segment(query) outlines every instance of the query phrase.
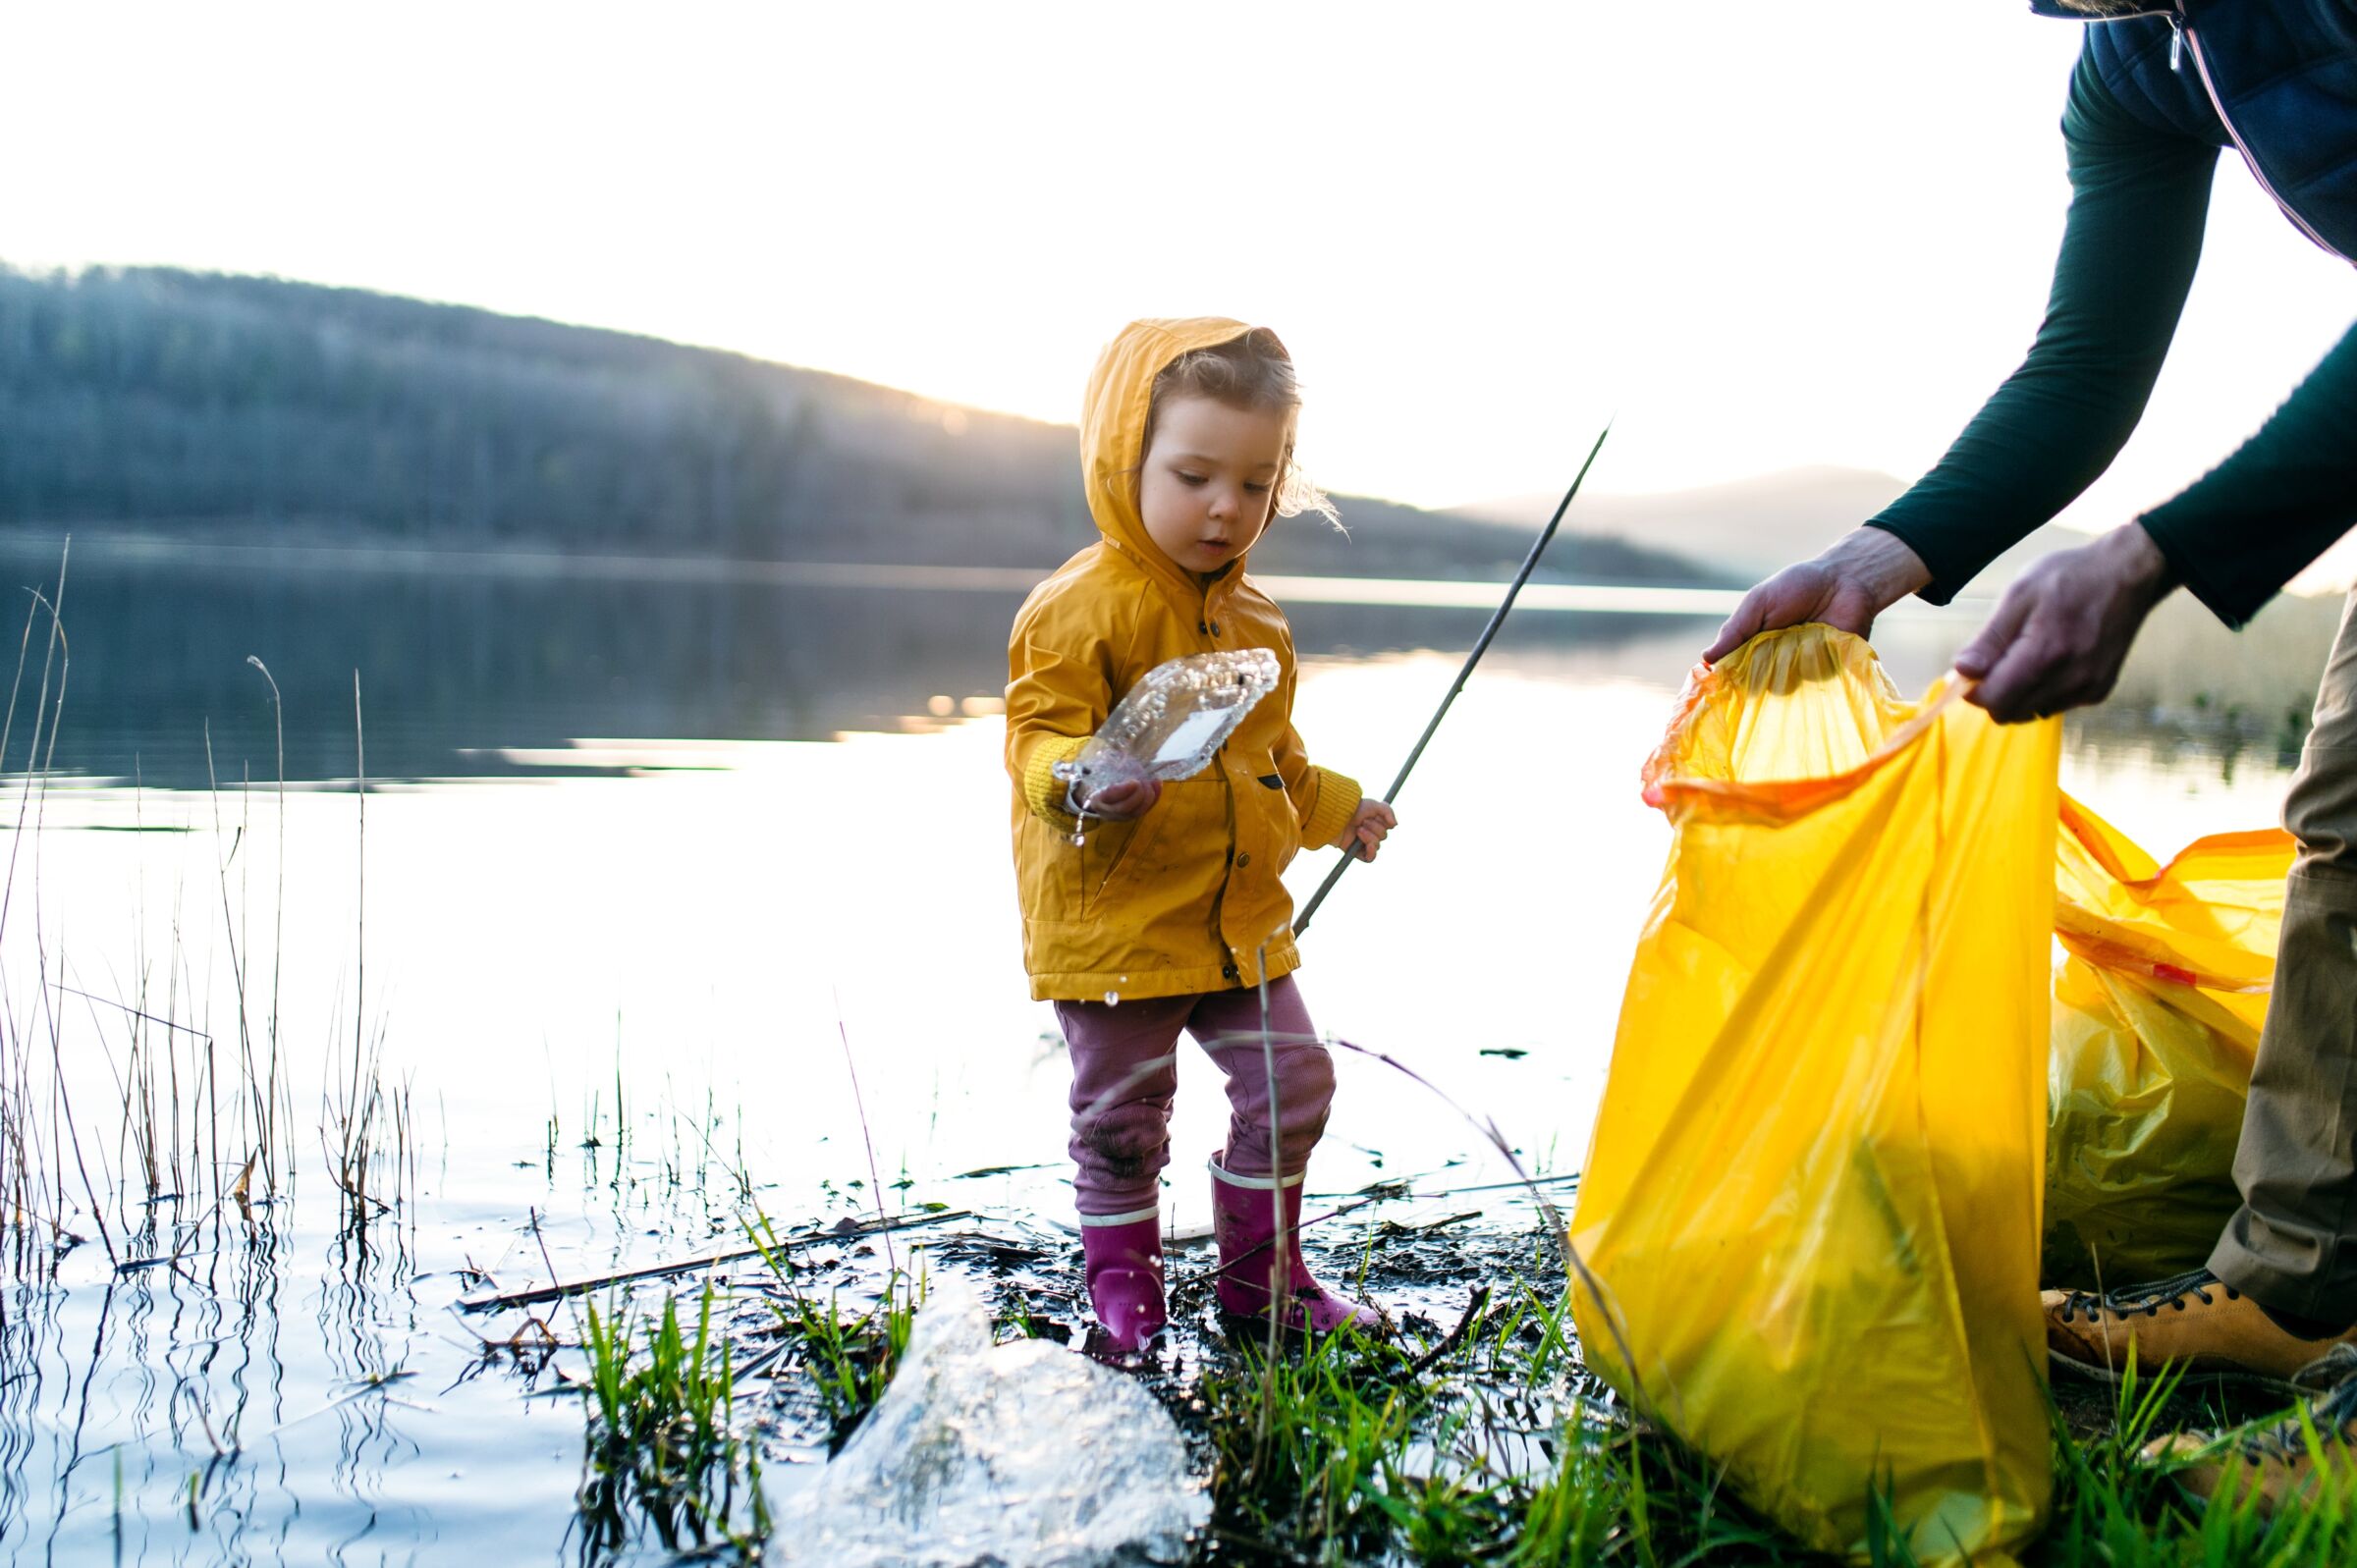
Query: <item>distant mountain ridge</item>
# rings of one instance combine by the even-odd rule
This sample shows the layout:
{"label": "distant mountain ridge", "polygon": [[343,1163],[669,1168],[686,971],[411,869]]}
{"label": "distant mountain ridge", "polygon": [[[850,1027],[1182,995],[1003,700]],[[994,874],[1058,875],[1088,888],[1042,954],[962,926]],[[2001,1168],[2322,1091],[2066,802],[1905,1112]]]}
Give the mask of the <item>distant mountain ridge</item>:
{"label": "distant mountain ridge", "polygon": [[[401,540],[459,548],[545,546],[612,552],[687,552],[760,560],[1049,568],[1091,539],[1071,428],[949,405],[846,377],[616,332],[281,280],[140,267],[35,276],[0,267],[0,527],[108,525],[211,537]],[[1343,496],[1345,536],[1313,517],[1284,521],[1254,554],[1267,572],[1493,578],[1511,570],[1529,545],[1526,527]],[[1680,584],[1726,580],[1724,573],[1668,550],[1639,546],[1590,527],[1552,550],[1543,576]]]}
{"label": "distant mountain ridge", "polygon": [[[1748,585],[1786,565],[1816,556],[1842,534],[1878,514],[1907,489],[1907,483],[1881,471],[1813,464],[1686,491],[1584,497],[1564,526],[1602,532],[1643,549],[1671,553]],[[1964,590],[1965,597],[1992,597],[2033,562],[2056,550],[2086,543],[2088,535],[2050,522],[1991,562]],[[1549,515],[1557,498],[1532,496],[1469,503],[1452,511],[1501,523],[1532,523]]]}
{"label": "distant mountain ridge", "polygon": [[[1642,548],[1668,551],[1746,578],[1755,578],[1791,562],[1813,556],[1851,527],[1873,515],[1906,489],[1906,482],[1880,471],[1826,465],[1796,467],[1743,480],[1662,494],[1602,494],[1583,499],[1564,526],[1622,537]],[[1453,508],[1457,513],[1501,522],[1537,522],[1549,514],[1558,498],[1532,496],[1496,499]]]}

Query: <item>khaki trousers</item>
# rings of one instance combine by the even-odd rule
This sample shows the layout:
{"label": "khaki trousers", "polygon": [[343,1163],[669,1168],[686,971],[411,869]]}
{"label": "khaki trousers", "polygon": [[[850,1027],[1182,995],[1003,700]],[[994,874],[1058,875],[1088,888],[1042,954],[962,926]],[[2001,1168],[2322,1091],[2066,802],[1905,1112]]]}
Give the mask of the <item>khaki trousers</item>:
{"label": "khaki trousers", "polygon": [[2274,991],[2258,1052],[2233,1172],[2244,1201],[2212,1255],[2211,1269],[2222,1280],[2275,1311],[2342,1325],[2357,1324],[2357,592],[2353,591],[2319,689],[2314,723],[2284,807],[2284,825],[2300,843],[2288,882]]}

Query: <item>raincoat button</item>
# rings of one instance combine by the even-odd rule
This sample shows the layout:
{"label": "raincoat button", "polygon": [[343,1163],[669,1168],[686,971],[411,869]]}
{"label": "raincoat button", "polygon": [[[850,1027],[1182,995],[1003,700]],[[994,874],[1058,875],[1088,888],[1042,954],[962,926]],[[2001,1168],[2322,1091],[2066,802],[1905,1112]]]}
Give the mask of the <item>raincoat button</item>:
{"label": "raincoat button", "polygon": [[1249,865],[1251,858],[1249,851],[1234,855],[1234,865],[1240,869]]}
{"label": "raincoat button", "polygon": [[1215,636],[1220,634],[1221,628],[1217,622],[1212,622],[1209,626],[1209,633]]}
{"label": "raincoat button", "polygon": [[1223,967],[1223,977],[1232,981],[1238,979],[1239,972],[1236,966],[1232,963]]}
{"label": "raincoat button", "polygon": [[1202,634],[1209,634],[1211,630],[1210,624],[1204,622],[1198,622],[1198,631]]}

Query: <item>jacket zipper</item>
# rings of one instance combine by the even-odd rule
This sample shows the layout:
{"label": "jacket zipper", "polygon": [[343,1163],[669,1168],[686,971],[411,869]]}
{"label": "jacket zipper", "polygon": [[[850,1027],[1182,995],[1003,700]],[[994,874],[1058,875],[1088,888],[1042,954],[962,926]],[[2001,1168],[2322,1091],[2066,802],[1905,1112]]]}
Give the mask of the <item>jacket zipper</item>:
{"label": "jacket zipper", "polygon": [[2356,259],[2345,257],[2315,229],[2278,193],[2226,113],[2208,67],[2201,43],[2179,7],[2169,18],[2172,30],[2170,61],[2172,71],[2179,68],[2181,55],[2189,49],[2200,81],[2220,122],[2258,182],[2286,217],[2319,247],[2343,260]]}
{"label": "jacket zipper", "polygon": [[2171,15],[2179,9],[2183,0],[2161,0],[2141,8],[2093,14],[2065,9],[2052,0],[2030,0],[2030,10],[2035,14],[2049,19],[2070,22],[2084,27]]}

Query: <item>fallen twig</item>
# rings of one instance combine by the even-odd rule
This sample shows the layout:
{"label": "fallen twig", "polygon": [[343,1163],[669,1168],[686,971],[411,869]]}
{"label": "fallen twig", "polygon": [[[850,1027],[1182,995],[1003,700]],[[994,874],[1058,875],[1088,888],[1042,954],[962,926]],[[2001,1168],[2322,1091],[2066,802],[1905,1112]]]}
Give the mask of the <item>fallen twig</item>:
{"label": "fallen twig", "polygon": [[1428,1233],[1468,1220],[1482,1217],[1484,1212],[1477,1210],[1458,1213],[1441,1218],[1418,1224],[1404,1224],[1395,1221],[1384,1221],[1384,1232],[1389,1235],[1405,1236]]}
{"label": "fallen twig", "polygon": [[[764,1255],[765,1249],[757,1246],[731,1249],[640,1268],[506,1292],[464,1298],[457,1304],[463,1311],[471,1312],[551,1301],[615,1284],[660,1277]],[[781,1239],[784,1246],[845,1240],[973,1217],[971,1211],[949,1211],[938,1214],[855,1222],[839,1228],[816,1228]]]}
{"label": "fallen twig", "polygon": [[1491,1292],[1485,1284],[1473,1292],[1466,1312],[1454,1328],[1436,1345],[1417,1358],[1407,1370],[1410,1377],[1420,1376],[1453,1351],[1464,1339],[1471,1327],[1485,1313]]}

